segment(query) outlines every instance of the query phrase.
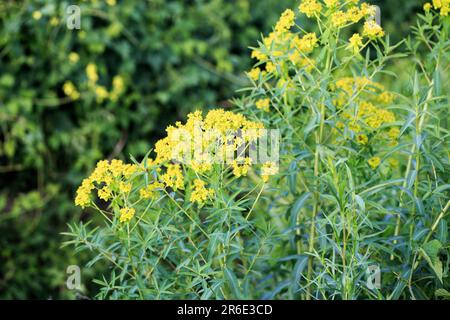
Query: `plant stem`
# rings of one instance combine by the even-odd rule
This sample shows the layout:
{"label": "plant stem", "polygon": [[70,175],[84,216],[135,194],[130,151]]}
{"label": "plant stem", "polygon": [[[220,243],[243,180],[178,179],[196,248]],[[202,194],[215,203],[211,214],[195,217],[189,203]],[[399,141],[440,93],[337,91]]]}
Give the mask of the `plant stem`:
{"label": "plant stem", "polygon": [[[320,160],[319,150],[322,138],[324,124],[325,112],[325,105],[321,103],[320,114],[320,122],[319,131],[316,135],[316,146],[314,164],[315,189],[314,194],[314,199],[315,201],[313,209],[310,231],[309,244],[308,250],[310,254],[314,251],[315,233],[315,219],[320,207],[320,196],[318,190],[319,185],[318,181],[319,173],[319,165],[320,167],[319,158]],[[311,254],[308,259],[307,281],[311,281],[313,270],[313,256]],[[310,301],[311,295],[311,288],[308,284],[306,299]]]}
{"label": "plant stem", "polygon": [[[416,162],[418,157],[420,157],[419,150],[416,150],[417,143],[413,143],[409,156],[402,189],[400,193],[400,206],[401,208],[403,203],[402,200],[404,193],[404,191],[407,186],[408,177],[410,173],[411,169],[413,155],[416,155]],[[419,121],[417,121],[418,114],[416,113],[416,134],[421,131],[421,129],[425,120],[425,116],[427,112],[428,108],[428,102],[426,102],[423,109],[422,114]],[[394,236],[395,238],[399,236],[401,225],[401,220],[400,213],[398,213],[395,227]],[[431,99],[434,87],[434,80],[431,80],[430,87],[427,94],[427,100]],[[416,173],[415,188],[416,188],[418,179],[417,181],[418,172]],[[394,260],[394,256],[395,255],[391,254],[390,261]],[[394,247],[397,243],[397,239],[393,240]],[[416,163],[416,168],[418,171],[418,163]],[[414,195],[417,196],[417,194]]]}

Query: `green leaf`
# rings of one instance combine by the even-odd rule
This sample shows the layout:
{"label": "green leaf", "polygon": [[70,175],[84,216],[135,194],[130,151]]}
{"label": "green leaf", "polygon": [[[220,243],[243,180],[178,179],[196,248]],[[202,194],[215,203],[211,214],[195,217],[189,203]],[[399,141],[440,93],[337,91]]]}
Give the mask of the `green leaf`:
{"label": "green leaf", "polygon": [[234,272],[230,269],[227,266],[224,270],[224,276],[227,284],[234,296],[233,298],[238,299],[242,299],[242,296],[240,286]]}
{"label": "green leaf", "polygon": [[441,242],[435,239],[431,241],[424,244],[420,250],[423,255],[425,259],[433,270],[440,281],[442,284],[442,280],[443,268],[442,263],[439,258],[439,252],[442,247],[442,246]]}
{"label": "green leaf", "polygon": [[448,233],[448,224],[446,220],[444,219],[442,219],[439,223],[437,229],[437,236],[438,240],[442,243],[447,243]]}
{"label": "green leaf", "polygon": [[291,227],[292,227],[296,226],[297,222],[297,218],[306,201],[307,201],[311,194],[312,193],[308,192],[299,197],[293,205],[291,209],[290,216],[290,223]]}
{"label": "green leaf", "polygon": [[445,300],[450,300],[450,292],[447,291],[447,290],[440,288],[442,289],[437,289],[435,292],[435,296],[438,298],[443,298]]}

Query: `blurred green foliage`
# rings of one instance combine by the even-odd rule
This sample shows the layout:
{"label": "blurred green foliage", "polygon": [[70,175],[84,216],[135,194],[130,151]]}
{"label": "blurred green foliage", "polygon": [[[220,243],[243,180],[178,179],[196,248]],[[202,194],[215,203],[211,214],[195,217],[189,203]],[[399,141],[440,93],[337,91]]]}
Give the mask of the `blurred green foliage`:
{"label": "blurred green foliage", "polygon": [[[129,153],[138,156],[147,152],[151,142],[163,132],[165,125],[183,117],[188,111],[227,100],[245,80],[242,72],[251,67],[248,46],[255,44],[261,32],[267,32],[284,8],[296,4],[293,0],[274,1],[266,0],[179,0],[175,1],[161,0],[94,1],[2,1],[0,5],[0,289],[0,298],[55,298],[74,297],[65,289],[66,267],[71,264],[82,265],[82,261],[75,261],[68,249],[60,250],[61,236],[67,222],[80,218],[80,211],[73,206],[74,188],[98,160],[107,157],[127,157]],[[69,30],[66,25],[67,7],[77,3],[81,9],[81,30]],[[88,64],[95,65],[98,79],[94,87],[88,83],[86,68]],[[83,283],[88,283],[89,272],[82,268]],[[120,77],[119,89],[114,90],[113,78]],[[103,91],[99,87],[106,89],[109,95],[102,98]]]}
{"label": "blurred green foliage", "polygon": [[[0,298],[64,298],[74,296],[64,288],[67,266],[71,264],[82,265],[83,261],[76,261],[69,250],[60,248],[61,239],[60,232],[65,231],[67,222],[82,218],[73,204],[74,188],[99,159],[143,155],[154,140],[161,136],[167,124],[179,119],[193,109],[219,103],[224,107],[236,88],[242,87],[246,80],[242,73],[251,67],[248,47],[255,45],[261,33],[267,33],[285,7],[297,7],[299,0],[146,0],[98,0],[84,1],[34,0],[30,1],[1,1],[0,6],[0,283]],[[375,1],[382,9],[383,18],[393,27],[408,25],[408,13],[421,4],[415,1]],[[81,9],[81,30],[69,30],[66,25],[67,7],[77,3]],[[95,67],[98,78],[95,85],[89,84],[86,67],[90,64]],[[92,274],[92,270],[82,268],[84,284]]]}

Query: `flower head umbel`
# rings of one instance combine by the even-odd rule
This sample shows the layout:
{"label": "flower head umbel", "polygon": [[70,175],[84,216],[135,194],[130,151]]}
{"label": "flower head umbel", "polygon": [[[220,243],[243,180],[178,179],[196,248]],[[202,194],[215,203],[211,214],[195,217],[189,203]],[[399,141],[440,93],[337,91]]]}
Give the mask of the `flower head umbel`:
{"label": "flower head umbel", "polygon": [[[439,10],[441,16],[448,16],[448,14],[450,11],[450,0],[433,0],[432,2],[435,10]],[[429,10],[431,8],[430,6]]]}
{"label": "flower head umbel", "polygon": [[381,26],[377,24],[374,20],[369,20],[364,23],[363,31],[363,35],[371,39],[379,38],[384,36],[384,32]]}
{"label": "flower head umbel", "polygon": [[121,223],[128,222],[134,217],[135,213],[135,209],[133,208],[124,208],[120,209],[120,215],[119,220]]}
{"label": "flower head umbel", "polygon": [[286,9],[282,14],[280,18],[275,27],[275,31],[278,33],[282,33],[289,30],[294,24],[295,15],[293,11],[290,9]]}
{"label": "flower head umbel", "polygon": [[380,165],[381,161],[382,160],[378,157],[377,156],[370,158],[368,161],[369,166],[374,170]]}
{"label": "flower head umbel", "polygon": [[269,162],[264,163],[261,169],[261,176],[264,182],[266,182],[268,181],[270,176],[277,174],[279,170],[279,167],[277,163],[271,161]]}
{"label": "flower head umbel", "polygon": [[353,54],[358,54],[360,50],[363,45],[362,39],[364,39],[357,33],[356,33],[349,39],[349,43],[347,47],[347,48],[353,52]]}
{"label": "flower head umbel", "polygon": [[194,182],[193,189],[190,197],[190,201],[192,202],[196,202],[200,205],[204,204],[207,200],[213,196],[214,196],[214,190],[205,188],[205,182],[200,179],[195,179]]}
{"label": "flower head umbel", "polygon": [[313,16],[317,15],[321,12],[322,8],[322,5],[316,0],[303,0],[299,7],[299,11],[302,13],[303,13],[309,18]]}
{"label": "flower head umbel", "polygon": [[257,100],[255,104],[258,109],[265,111],[269,111],[270,101],[269,97],[264,99]]}

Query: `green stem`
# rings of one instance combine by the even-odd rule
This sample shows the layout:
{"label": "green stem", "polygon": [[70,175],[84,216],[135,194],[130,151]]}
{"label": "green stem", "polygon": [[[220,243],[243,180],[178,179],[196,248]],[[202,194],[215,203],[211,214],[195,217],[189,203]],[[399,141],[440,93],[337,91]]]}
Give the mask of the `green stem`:
{"label": "green stem", "polygon": [[[321,142],[323,133],[325,113],[325,106],[322,102],[320,110],[320,122],[319,131],[316,135],[316,146],[314,162],[314,175],[315,179],[314,204],[311,222],[310,232],[309,243],[308,251],[312,254],[314,252],[315,234],[315,219],[318,212],[320,208],[320,195],[318,190],[319,186],[318,180],[319,174],[320,159],[319,150]],[[311,282],[313,271],[313,256],[311,254],[308,259],[307,281]],[[311,299],[311,283],[307,287],[307,292],[306,299],[309,300]]]}

